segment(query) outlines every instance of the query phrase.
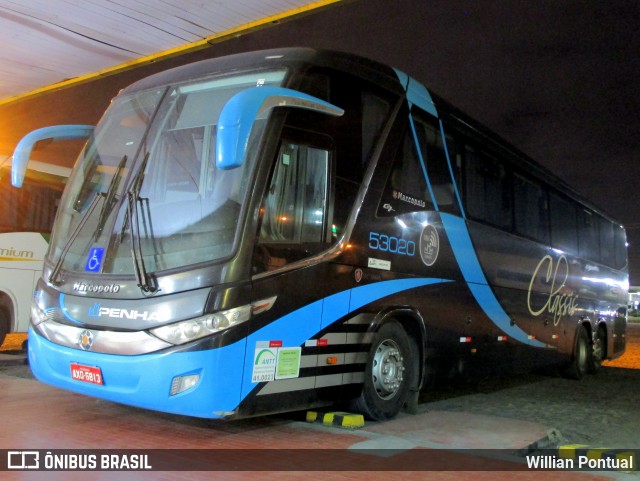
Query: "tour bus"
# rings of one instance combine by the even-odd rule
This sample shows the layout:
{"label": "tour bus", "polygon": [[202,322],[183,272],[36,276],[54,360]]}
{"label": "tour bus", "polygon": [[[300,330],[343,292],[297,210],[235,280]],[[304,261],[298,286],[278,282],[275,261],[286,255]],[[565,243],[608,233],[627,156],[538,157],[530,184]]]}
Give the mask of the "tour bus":
{"label": "tour bus", "polygon": [[42,273],[44,259],[58,203],[71,169],[39,161],[31,161],[24,184],[21,189],[11,186],[11,158],[7,157],[2,160],[0,170],[0,249],[0,346],[4,342],[6,335],[12,332],[26,332],[29,325],[31,305],[36,284]]}
{"label": "tour bus", "polygon": [[625,232],[622,226],[539,165],[445,102],[404,72],[351,54],[295,48],[247,53],[202,61],[150,76],[122,90],[93,131],[74,168],[61,201],[42,275],[35,293],[29,337],[29,363],[37,379],[58,387],[129,405],[197,417],[231,419],[342,403],[374,420],[390,419],[402,410],[415,411],[419,393],[438,365],[471,366],[484,361],[499,364],[562,362],[564,373],[579,379],[624,352],[628,281]]}

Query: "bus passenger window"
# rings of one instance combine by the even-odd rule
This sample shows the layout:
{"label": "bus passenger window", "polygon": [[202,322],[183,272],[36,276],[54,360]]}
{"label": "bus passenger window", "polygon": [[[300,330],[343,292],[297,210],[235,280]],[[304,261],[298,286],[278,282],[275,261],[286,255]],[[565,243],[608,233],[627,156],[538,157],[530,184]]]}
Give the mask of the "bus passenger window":
{"label": "bus passenger window", "polygon": [[515,174],[514,183],[514,202],[515,224],[516,232],[537,241],[547,244],[549,243],[549,225],[548,204],[546,192],[542,187],[527,180]]}
{"label": "bus passenger window", "polygon": [[484,154],[480,155],[473,147],[465,146],[465,207],[469,215],[476,219],[507,230],[511,230],[512,220],[512,210],[511,187],[509,183],[506,169],[504,165],[496,160]]}
{"label": "bus passenger window", "polygon": [[584,209],[579,212],[578,228],[579,232],[578,241],[579,255],[584,258],[597,262],[599,262],[600,255],[599,236],[599,226],[595,215],[589,211]]}
{"label": "bus passenger window", "polygon": [[626,241],[626,235],[625,231],[623,227],[618,225],[614,225],[615,262],[615,266],[617,269],[621,269],[625,267],[627,262]]}
{"label": "bus passenger window", "polygon": [[550,197],[551,240],[553,245],[560,249],[568,251],[572,253],[577,253],[578,247],[577,213],[575,204],[551,192]]}
{"label": "bus passenger window", "polygon": [[461,173],[462,165],[462,161],[464,154],[464,145],[457,136],[453,136],[449,134],[450,130],[445,126],[446,145],[451,169],[453,173],[455,185],[459,193],[462,193]]}
{"label": "bus passenger window", "polygon": [[610,266],[615,266],[615,261],[614,238],[613,224],[609,221],[601,217],[599,220],[600,227],[599,231],[600,239],[600,263]]}

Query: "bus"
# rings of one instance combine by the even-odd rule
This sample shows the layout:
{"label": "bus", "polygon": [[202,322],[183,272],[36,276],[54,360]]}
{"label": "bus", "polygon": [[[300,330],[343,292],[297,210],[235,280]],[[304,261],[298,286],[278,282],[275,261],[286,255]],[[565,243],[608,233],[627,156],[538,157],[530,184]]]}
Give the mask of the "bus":
{"label": "bus", "polygon": [[2,345],[8,333],[26,333],[29,324],[30,312],[34,289],[42,273],[44,259],[58,203],[71,169],[40,161],[31,161],[24,184],[21,189],[11,185],[11,157],[4,157],[0,163],[0,257],[0,345]]}
{"label": "bus", "polygon": [[94,127],[83,125],[66,125],[40,128],[26,135],[17,145],[13,156],[1,158],[0,163],[0,267],[0,346],[8,333],[27,333],[34,290],[42,272],[44,259],[58,204],[72,168],[64,165],[64,157],[77,152]]}
{"label": "bus", "polygon": [[391,419],[403,410],[416,413],[419,393],[439,366],[471,366],[481,362],[506,365],[562,363],[563,372],[576,379],[598,371],[603,360],[620,356],[625,348],[628,279],[625,228],[542,167],[469,118],[402,71],[350,54],[302,47],[246,53],[202,61],[151,75],[122,90],[114,99],[80,154],[61,200],[42,274],[35,293],[29,336],[29,362],[36,379],[64,389],[128,405],[201,418],[231,419],[341,404],[374,420]]}

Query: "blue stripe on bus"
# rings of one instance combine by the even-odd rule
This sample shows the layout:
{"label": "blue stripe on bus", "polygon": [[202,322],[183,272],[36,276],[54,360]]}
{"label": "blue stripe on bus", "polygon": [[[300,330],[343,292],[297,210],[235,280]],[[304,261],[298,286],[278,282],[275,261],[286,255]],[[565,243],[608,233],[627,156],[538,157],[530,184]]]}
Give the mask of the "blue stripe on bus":
{"label": "blue stripe on bus", "polygon": [[[420,83],[410,77],[402,71],[395,69],[396,74],[400,82],[405,90],[409,106],[415,105],[428,112],[438,118],[437,110],[431,96],[426,88]],[[421,151],[412,115],[409,118],[415,144],[429,191],[435,210],[439,210],[426,169],[426,163]],[[458,204],[463,218],[466,217],[454,175],[444,133],[443,124],[439,118],[440,132],[442,138],[448,167]]]}
{"label": "blue stripe on bus", "polygon": [[70,321],[77,324],[84,325],[84,323],[76,319],[70,314],[65,305],[65,294],[61,293],[59,296],[59,302],[61,310],[64,316]]}
{"label": "blue stripe on bus", "polygon": [[496,298],[485,277],[476,254],[464,219],[445,213],[441,213],[441,219],[455,257],[465,279],[474,297],[480,306],[493,322],[510,337],[526,344],[537,347],[545,347],[546,345],[534,339],[530,339],[527,333],[517,326],[511,324],[511,320]]}
{"label": "blue stripe on bus", "polygon": [[[368,304],[376,301],[384,297],[406,290],[428,285],[451,282],[452,280],[435,278],[409,278],[405,279],[399,279],[379,282],[358,287],[351,289],[350,313]],[[326,300],[331,300],[333,296],[329,296]]]}
{"label": "blue stripe on bus", "polygon": [[407,99],[410,105],[416,105],[438,118],[438,116],[436,108],[431,96],[423,84],[410,77],[405,73],[398,69],[394,69],[399,80],[406,92]]}
{"label": "blue stripe on bus", "polygon": [[[274,341],[280,341],[283,347],[295,347],[300,346],[317,334],[323,327],[331,324],[347,314],[353,312],[366,305],[399,292],[428,285],[450,282],[450,280],[434,278],[408,278],[384,281],[357,287],[346,291],[339,292],[289,313],[250,335],[247,340],[247,354],[245,360],[244,378],[241,398],[243,399],[257,386],[252,381],[254,353],[257,342]],[[323,313],[323,305],[335,306],[328,311],[334,315]],[[345,310],[335,307],[341,303],[344,307],[346,301],[350,302]],[[349,291],[351,296],[344,297]]]}
{"label": "blue stripe on bus", "polygon": [[[537,347],[546,347],[543,343],[529,338],[528,334],[518,327],[511,324],[511,320],[502,307],[487,282],[474,249],[466,226],[464,210],[456,184],[446,143],[442,122],[440,119],[440,131],[445,143],[445,153],[453,185],[463,218],[441,213],[443,224],[455,256],[464,278],[472,294],[482,309],[496,325],[510,337],[524,343]],[[405,91],[409,105],[415,105],[438,117],[437,110],[427,89],[420,83],[416,81],[400,70],[394,69]],[[434,205],[438,211],[425,168],[424,162],[419,148],[417,148],[420,158],[423,170]],[[410,118],[415,144],[419,146],[411,116]]]}

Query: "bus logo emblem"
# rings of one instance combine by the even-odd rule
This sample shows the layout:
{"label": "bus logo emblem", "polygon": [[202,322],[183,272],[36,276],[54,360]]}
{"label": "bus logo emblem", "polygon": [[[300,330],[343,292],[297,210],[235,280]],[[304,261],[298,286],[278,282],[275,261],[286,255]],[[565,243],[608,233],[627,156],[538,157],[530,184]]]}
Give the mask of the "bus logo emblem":
{"label": "bus logo emblem", "polygon": [[98,273],[100,271],[104,254],[105,248],[95,247],[90,250],[85,267],[86,272]]}
{"label": "bus logo emblem", "polygon": [[354,275],[356,283],[360,283],[363,277],[363,273],[362,269],[358,268],[355,271]]}
{"label": "bus logo emblem", "polygon": [[439,238],[438,233],[435,227],[431,225],[426,225],[423,230],[420,239],[420,253],[423,263],[427,266],[432,266],[436,262],[439,252]]}
{"label": "bus logo emblem", "polygon": [[78,340],[78,344],[81,348],[82,349],[86,351],[90,350],[93,344],[94,338],[93,334],[89,330],[85,330],[80,333]]}

